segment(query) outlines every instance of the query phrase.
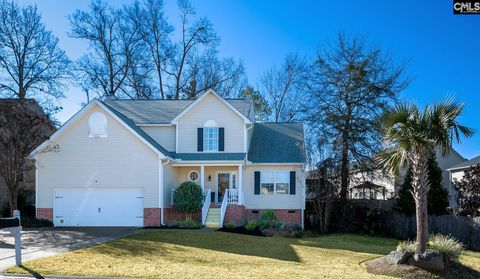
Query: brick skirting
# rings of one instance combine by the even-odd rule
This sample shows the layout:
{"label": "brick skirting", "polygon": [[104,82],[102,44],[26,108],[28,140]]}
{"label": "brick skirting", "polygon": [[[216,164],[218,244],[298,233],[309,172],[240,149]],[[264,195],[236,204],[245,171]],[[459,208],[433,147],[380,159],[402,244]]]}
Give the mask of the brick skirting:
{"label": "brick skirting", "polygon": [[144,208],[144,227],[152,227],[161,226],[161,209],[159,208]]}
{"label": "brick skirting", "polygon": [[[272,211],[276,214],[278,221],[288,224],[296,224],[301,225],[301,209],[272,209]],[[251,220],[254,219],[258,220],[260,218],[261,212],[266,209],[246,209],[246,216],[247,220]]]}
{"label": "brick skirting", "polygon": [[[165,225],[175,225],[177,222],[186,220],[186,214],[178,211],[173,208],[164,208],[164,221]],[[197,222],[201,223],[201,210],[197,213],[191,214],[192,219],[196,221]]]}
{"label": "brick skirting", "polygon": [[50,221],[53,222],[53,208],[36,208],[36,218],[39,219],[45,219]]}
{"label": "brick skirting", "polygon": [[245,207],[240,205],[229,205],[226,210],[225,216],[224,219],[224,224],[226,224],[230,222],[234,222],[237,226],[241,226],[245,224],[245,216],[246,216],[245,212]]}

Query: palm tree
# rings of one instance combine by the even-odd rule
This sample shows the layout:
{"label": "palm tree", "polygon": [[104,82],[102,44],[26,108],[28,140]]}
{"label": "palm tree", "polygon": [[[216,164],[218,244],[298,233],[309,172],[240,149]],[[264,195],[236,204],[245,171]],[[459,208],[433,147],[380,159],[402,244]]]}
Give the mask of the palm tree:
{"label": "palm tree", "polygon": [[441,102],[427,107],[422,111],[415,104],[407,103],[395,106],[386,112],[383,119],[385,149],[380,155],[380,162],[389,172],[398,173],[400,167],[411,166],[413,191],[411,192],[415,200],[417,229],[415,256],[425,253],[428,233],[427,194],[429,190],[428,167],[427,161],[429,152],[438,147],[444,156],[451,151],[453,141],[460,142],[461,133],[467,137],[473,136],[474,130],[459,124],[456,119],[462,114],[464,106],[455,102],[451,97]]}

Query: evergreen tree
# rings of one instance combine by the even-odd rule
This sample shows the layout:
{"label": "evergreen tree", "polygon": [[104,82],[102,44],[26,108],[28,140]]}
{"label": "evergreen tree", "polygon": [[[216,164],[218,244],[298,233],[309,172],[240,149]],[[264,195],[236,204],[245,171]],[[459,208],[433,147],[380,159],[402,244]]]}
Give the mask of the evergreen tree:
{"label": "evergreen tree", "polygon": [[[428,159],[428,173],[430,184],[430,189],[428,193],[428,214],[433,215],[442,215],[447,213],[447,207],[449,206],[448,199],[448,191],[442,186],[442,171],[439,167],[434,152],[431,152]],[[415,203],[411,191],[413,190],[412,185],[412,171],[410,167],[406,174],[404,181],[398,194],[397,206],[397,210],[406,214],[411,215],[415,213]]]}

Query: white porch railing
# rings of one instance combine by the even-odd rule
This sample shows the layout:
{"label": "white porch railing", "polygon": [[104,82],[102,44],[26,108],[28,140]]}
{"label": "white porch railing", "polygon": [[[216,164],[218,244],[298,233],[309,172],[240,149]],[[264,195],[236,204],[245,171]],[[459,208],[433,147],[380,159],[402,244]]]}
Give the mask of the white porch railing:
{"label": "white porch railing", "polygon": [[228,203],[228,197],[230,190],[231,189],[226,189],[224,195],[224,197],[222,201],[221,207],[220,222],[220,226],[224,227],[223,226],[224,217],[225,215]]}
{"label": "white porch railing", "polygon": [[208,189],[204,195],[204,200],[202,208],[202,225],[204,225],[205,224],[208,212],[211,202],[211,189]]}
{"label": "white porch railing", "polygon": [[225,193],[224,198],[226,198],[229,205],[230,204],[239,204],[239,193],[238,189],[228,189]]}

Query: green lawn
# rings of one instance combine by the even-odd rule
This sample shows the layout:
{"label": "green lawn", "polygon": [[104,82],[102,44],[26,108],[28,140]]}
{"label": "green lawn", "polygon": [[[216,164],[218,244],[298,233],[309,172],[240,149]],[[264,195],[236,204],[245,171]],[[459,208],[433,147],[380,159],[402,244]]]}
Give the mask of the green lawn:
{"label": "green lawn", "polygon": [[[23,268],[12,267],[6,272],[15,273],[35,273],[43,275],[65,275],[119,277],[165,278],[299,278],[382,278],[367,273],[361,262],[386,254],[394,248],[397,240],[346,234],[297,239],[275,237],[269,238],[249,236],[203,230],[162,230],[160,231],[148,231],[92,247],[33,261],[27,262]],[[480,269],[480,253],[470,252],[462,257],[462,261],[478,270]]]}

